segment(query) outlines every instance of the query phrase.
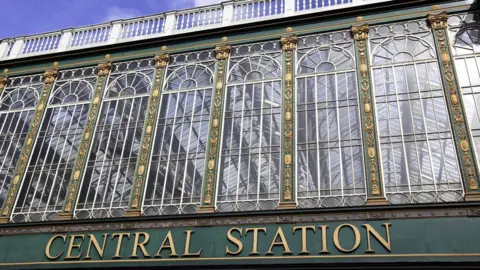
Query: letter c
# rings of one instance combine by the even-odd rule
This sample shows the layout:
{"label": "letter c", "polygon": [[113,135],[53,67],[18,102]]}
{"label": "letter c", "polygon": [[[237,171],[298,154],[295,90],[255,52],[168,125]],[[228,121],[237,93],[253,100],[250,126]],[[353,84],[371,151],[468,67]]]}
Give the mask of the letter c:
{"label": "letter c", "polygon": [[65,245],[66,241],[66,235],[54,235],[48,242],[45,250],[45,254],[47,258],[51,260],[55,260],[62,256],[64,252],[62,252],[56,256],[52,256],[50,252],[51,246],[57,237],[58,238],[62,238],[64,242]]}

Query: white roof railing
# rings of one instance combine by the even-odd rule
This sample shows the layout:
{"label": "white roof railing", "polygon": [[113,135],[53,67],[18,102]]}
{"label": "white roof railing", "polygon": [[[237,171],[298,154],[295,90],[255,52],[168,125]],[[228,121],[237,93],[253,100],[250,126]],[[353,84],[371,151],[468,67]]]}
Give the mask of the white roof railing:
{"label": "white roof railing", "polygon": [[124,20],[119,20],[107,23],[90,26],[66,29],[59,31],[28,36],[3,39],[0,43],[0,62],[2,61],[40,55],[77,50],[89,47],[99,47],[105,45],[172,35],[201,30],[217,28],[283,17],[290,17],[310,13],[322,12],[374,3],[392,1],[394,0],[232,0],[220,4],[168,12],[160,14]]}

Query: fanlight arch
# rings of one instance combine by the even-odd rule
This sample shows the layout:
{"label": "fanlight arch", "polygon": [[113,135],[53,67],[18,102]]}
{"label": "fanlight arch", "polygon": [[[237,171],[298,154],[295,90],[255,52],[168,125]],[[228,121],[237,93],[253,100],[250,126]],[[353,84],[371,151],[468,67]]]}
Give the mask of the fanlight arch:
{"label": "fanlight arch", "polygon": [[182,66],[172,71],[168,77],[166,81],[166,90],[171,90],[188,89],[206,87],[213,85],[213,71],[205,65],[195,64],[190,65]]}
{"label": "fanlight arch", "polygon": [[343,70],[355,68],[355,63],[353,55],[348,51],[346,49],[335,46],[325,47],[327,48],[318,47],[314,48],[305,53],[298,61],[298,65],[297,70],[298,74],[321,73]]}
{"label": "fanlight arch", "polygon": [[399,63],[422,60],[435,59],[435,51],[433,45],[423,38],[412,36],[398,36],[394,37],[391,37],[384,40],[373,49],[372,58],[372,66],[378,65]]}
{"label": "fanlight arch", "polygon": [[229,83],[240,83],[250,81],[255,81],[267,79],[277,79],[281,77],[281,66],[276,59],[266,55],[259,56],[249,56],[242,59],[231,68],[229,73],[228,80]]}
{"label": "fanlight arch", "polygon": [[123,74],[114,80],[108,85],[107,90],[105,96],[107,98],[115,98],[127,96],[131,96],[145,94],[150,91],[151,80],[149,76],[143,73],[136,72],[132,73]]}
{"label": "fanlight arch", "polygon": [[[472,53],[480,51],[480,30],[479,25],[470,25],[460,28],[458,32],[454,35],[452,45],[455,49],[459,49],[463,50],[462,52],[467,52]],[[456,53],[461,54],[463,53]]]}
{"label": "fanlight arch", "polygon": [[92,84],[84,80],[77,80],[73,81],[70,81],[62,85],[56,89],[51,98],[49,104],[62,104],[79,102],[86,101],[90,100],[93,92],[93,88]]}
{"label": "fanlight arch", "polygon": [[36,89],[32,87],[20,87],[10,92],[3,97],[1,101],[0,110],[17,110],[21,109],[32,108],[36,106],[38,102],[38,93]]}

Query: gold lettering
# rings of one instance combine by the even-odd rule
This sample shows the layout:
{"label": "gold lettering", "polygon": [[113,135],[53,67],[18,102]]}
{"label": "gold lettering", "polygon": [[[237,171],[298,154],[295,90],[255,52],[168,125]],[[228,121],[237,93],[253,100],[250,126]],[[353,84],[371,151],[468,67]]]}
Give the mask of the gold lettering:
{"label": "gold lettering", "polygon": [[[335,229],[333,237],[334,243],[337,249],[345,253],[350,253],[354,251],[359,247],[360,243],[360,235],[359,231],[354,225],[348,224],[342,224]],[[355,242],[352,248],[350,249],[346,249],[341,246],[339,239],[339,234],[340,230],[344,227],[350,227],[354,233],[355,237]]]}
{"label": "gold lettering", "polygon": [[125,236],[128,238],[126,239],[130,239],[130,233],[116,233],[112,234],[112,240],[116,237],[118,236],[118,240],[115,255],[111,258],[115,259],[116,258],[121,258],[120,254],[123,238]]}
{"label": "gold lettering", "polygon": [[[67,253],[67,257],[66,255],[65,259],[78,259],[80,258],[82,254],[81,249],[81,245],[85,236],[83,234],[81,235],[70,235],[70,241]],[[72,252],[74,248],[79,250],[80,251],[78,255],[74,256],[72,256]],[[78,238],[82,238],[82,242],[75,244],[75,240]]]}
{"label": "gold lettering", "polygon": [[322,251],[321,249],[320,254],[329,254],[327,243],[327,230],[329,227],[329,225],[322,225],[318,227],[321,228],[322,234]]}
{"label": "gold lettering", "polygon": [[[147,244],[149,240],[150,237],[148,233],[146,232],[138,232],[134,233],[135,237],[134,242],[131,258],[138,258],[137,251],[139,247],[144,257],[150,257],[145,247],[145,244]],[[139,243],[140,234],[144,236],[144,240],[143,241]]]}
{"label": "gold lettering", "polygon": [[48,242],[45,250],[45,254],[47,258],[51,260],[55,260],[62,256],[64,252],[62,252],[55,256],[51,255],[50,250],[51,250],[51,246],[57,237],[58,238],[62,238],[65,245],[66,241],[66,235],[54,235]]}
{"label": "gold lettering", "polygon": [[252,255],[259,255],[258,250],[258,233],[259,231],[263,231],[266,236],[266,227],[261,227],[263,228],[247,228],[245,231],[245,236],[249,233],[247,232],[253,231],[253,241],[252,252],[249,254]]}
{"label": "gold lettering", "polygon": [[[273,239],[270,247],[266,255],[273,255],[272,248],[277,245],[282,245],[284,250],[283,254],[292,254],[292,251],[290,250],[287,242],[285,236],[281,227],[278,227],[278,229]],[[276,241],[279,236],[281,241],[279,242]]]}
{"label": "gold lettering", "polygon": [[375,251],[371,248],[371,244],[370,239],[371,233],[379,243],[383,245],[384,248],[391,252],[391,246],[390,242],[389,229],[390,223],[386,223],[381,226],[385,227],[387,240],[380,235],[371,225],[367,224],[361,225],[366,228],[367,234],[367,239],[368,247],[365,253],[374,253]]}
{"label": "gold lettering", "polygon": [[230,254],[231,255],[237,255],[241,253],[243,249],[243,243],[237,238],[236,238],[232,235],[232,231],[238,231],[240,235],[241,238],[242,234],[242,228],[236,228],[236,227],[228,230],[227,234],[227,238],[230,242],[234,244],[238,247],[237,251],[234,252],[230,250],[228,246],[226,248],[226,255]]}
{"label": "gold lettering", "polygon": [[[160,252],[161,254],[162,249],[167,248],[165,249],[170,249],[171,252],[170,257],[177,257],[178,255],[175,250],[175,247],[171,231],[168,231],[168,233],[165,238],[163,242],[155,256],[156,257],[161,257]],[[167,243],[168,240],[168,245],[166,245]]]}
{"label": "gold lettering", "polygon": [[315,226],[295,226],[297,227],[293,227],[293,234],[295,234],[295,231],[299,229],[301,229],[302,233],[302,249],[300,253],[298,254],[309,254],[309,252],[307,249],[307,230],[310,229],[315,233]]}
{"label": "gold lettering", "polygon": [[91,259],[90,254],[90,252],[92,244],[92,242],[96,250],[100,257],[101,258],[103,258],[106,242],[106,238],[107,239],[109,234],[108,233],[104,233],[104,238],[101,249],[100,246],[96,238],[93,234],[89,234],[89,239],[90,239],[88,247],[86,257],[85,255],[84,259]]}
{"label": "gold lettering", "polygon": [[200,256],[202,249],[195,253],[191,253],[189,252],[190,246],[191,234],[195,232],[191,230],[185,230],[186,236],[185,247],[183,256],[185,257],[188,256]]}

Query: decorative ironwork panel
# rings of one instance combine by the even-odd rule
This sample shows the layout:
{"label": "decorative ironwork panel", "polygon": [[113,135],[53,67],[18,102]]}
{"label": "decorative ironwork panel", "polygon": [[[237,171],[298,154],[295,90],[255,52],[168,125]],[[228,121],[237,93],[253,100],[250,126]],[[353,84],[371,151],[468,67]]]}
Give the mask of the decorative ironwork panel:
{"label": "decorative ironwork panel", "polygon": [[466,14],[460,14],[450,15],[448,20],[450,43],[452,48],[451,52],[455,59],[455,63],[458,79],[463,96],[464,106],[477,156],[477,161],[480,154],[480,39],[480,13],[468,13]]}
{"label": "decorative ironwork panel", "polygon": [[276,209],[279,203],[280,177],[282,166],[280,149],[281,129],[282,91],[282,56],[281,45],[279,41],[241,45],[232,47],[228,71],[221,156],[219,176],[219,182],[217,190],[217,210],[222,212]]}
{"label": "decorative ironwork panel", "polygon": [[1,93],[0,103],[0,205],[4,203],[11,182],[14,176],[16,167],[26,140],[28,130],[31,122],[34,117],[35,109],[38,103],[40,94],[43,87],[43,75],[31,75],[33,76],[15,77],[9,78],[4,89]]}
{"label": "decorative ironwork panel", "polygon": [[88,113],[89,104],[96,82],[95,67],[61,71],[54,86],[33,150],[33,154],[28,166],[12,216],[13,222],[20,222],[54,220],[63,207],[68,185],[72,172]]}
{"label": "decorative ironwork panel", "polygon": [[162,93],[160,112],[158,116],[156,134],[143,208],[143,215],[163,215],[195,213],[199,208],[205,167],[206,151],[213,84],[215,60],[214,51],[210,50],[175,55],[171,55],[166,73],[166,77]]}
{"label": "decorative ironwork panel", "polygon": [[439,67],[436,55],[433,35],[425,19],[373,27],[370,31],[371,60],[373,74],[383,167],[383,175],[387,199],[392,204],[460,201],[464,198],[458,158],[456,154]]}
{"label": "decorative ironwork panel", "polygon": [[299,37],[296,68],[297,114],[296,132],[297,148],[297,199],[299,206],[303,208],[363,205],[366,201],[366,188],[363,157],[361,125],[359,113],[354,41],[351,31],[343,31],[310,36]]}
{"label": "decorative ironwork panel", "polygon": [[76,219],[114,217],[122,216],[128,208],[130,194],[132,187],[137,159],[139,153],[141,137],[143,132],[143,126],[148,105],[148,96],[151,91],[154,66],[154,59],[147,59],[113,64],[111,73],[108,80],[99,116],[87,165],[74,215]]}

